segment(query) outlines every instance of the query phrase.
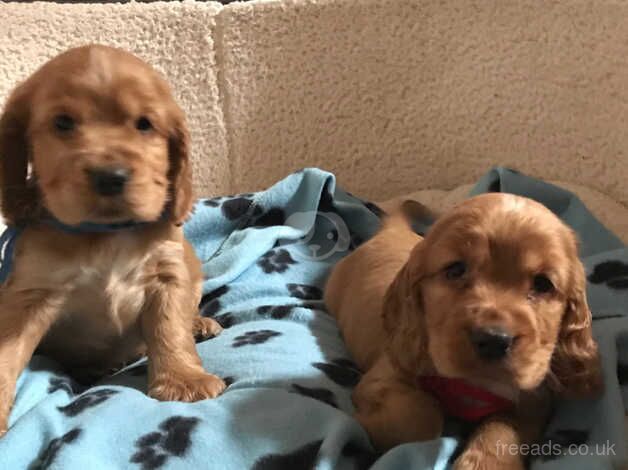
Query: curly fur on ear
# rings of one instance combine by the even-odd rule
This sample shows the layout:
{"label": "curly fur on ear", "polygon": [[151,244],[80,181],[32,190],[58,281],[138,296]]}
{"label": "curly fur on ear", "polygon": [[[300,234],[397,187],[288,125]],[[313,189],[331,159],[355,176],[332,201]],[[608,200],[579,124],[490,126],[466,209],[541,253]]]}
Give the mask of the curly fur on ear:
{"label": "curly fur on ear", "polygon": [[580,261],[575,261],[574,266],[572,291],[568,299],[552,361],[552,379],[549,384],[559,395],[572,398],[580,398],[593,397],[600,393],[603,387],[600,362],[597,345],[592,336],[592,323],[591,314],[586,299],[586,285],[584,269]]}
{"label": "curly fur on ear", "polygon": [[28,138],[28,130],[30,115],[30,90],[27,82],[15,89],[9,98],[0,120],[0,171],[3,215],[7,223],[14,225],[24,223],[33,216],[39,203],[39,198],[37,188],[28,178],[28,165],[30,146]]}
{"label": "curly fur on ear", "polygon": [[383,304],[383,325],[386,332],[389,336],[388,349],[391,351],[389,355],[393,363],[407,374],[416,375],[424,361],[428,359],[427,350],[427,343],[420,296],[415,275],[411,273],[409,261],[403,267],[387,290]]}
{"label": "curly fur on ear", "polygon": [[179,108],[175,115],[173,129],[169,141],[169,153],[170,165],[169,178],[171,186],[171,216],[172,220],[175,225],[180,225],[184,222],[192,208],[193,202],[192,173],[189,158],[189,134],[183,113]]}

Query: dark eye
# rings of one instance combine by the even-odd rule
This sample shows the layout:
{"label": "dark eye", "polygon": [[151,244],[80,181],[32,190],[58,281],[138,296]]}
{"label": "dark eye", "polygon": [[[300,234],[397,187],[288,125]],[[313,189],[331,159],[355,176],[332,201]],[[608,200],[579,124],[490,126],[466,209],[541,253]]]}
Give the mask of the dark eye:
{"label": "dark eye", "polygon": [[70,132],[75,129],[76,125],[74,119],[70,116],[66,114],[60,114],[55,116],[53,120],[53,124],[56,130],[61,133],[66,133]]}
{"label": "dark eye", "polygon": [[533,290],[537,293],[541,294],[553,292],[555,288],[553,284],[548,277],[542,274],[540,274],[533,277]]}
{"label": "dark eye", "polygon": [[452,263],[445,267],[445,274],[447,279],[451,280],[455,280],[459,279],[464,276],[467,270],[466,263],[462,261],[457,261]]}
{"label": "dark eye", "polygon": [[143,116],[140,116],[136,121],[135,125],[136,129],[140,131],[141,132],[147,132],[152,130],[153,126],[151,122],[147,117]]}

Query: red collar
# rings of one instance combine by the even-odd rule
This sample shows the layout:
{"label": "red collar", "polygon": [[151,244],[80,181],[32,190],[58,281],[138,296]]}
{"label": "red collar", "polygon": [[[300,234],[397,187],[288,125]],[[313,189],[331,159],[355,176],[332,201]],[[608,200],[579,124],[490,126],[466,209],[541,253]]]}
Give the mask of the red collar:
{"label": "red collar", "polygon": [[440,402],[446,414],[468,421],[477,421],[492,414],[509,410],[514,406],[514,402],[478,387],[474,386],[463,380],[438,376],[420,376],[419,381],[421,388],[435,396]]}

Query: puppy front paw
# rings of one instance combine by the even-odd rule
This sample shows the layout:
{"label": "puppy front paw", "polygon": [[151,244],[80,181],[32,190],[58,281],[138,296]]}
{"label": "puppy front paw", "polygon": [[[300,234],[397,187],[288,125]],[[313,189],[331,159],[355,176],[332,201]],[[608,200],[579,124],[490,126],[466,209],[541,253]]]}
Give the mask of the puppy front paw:
{"label": "puppy front paw", "polygon": [[6,434],[9,428],[8,423],[10,410],[10,406],[8,407],[3,407],[1,402],[2,398],[0,398],[0,438]]}
{"label": "puppy front paw", "polygon": [[198,316],[194,318],[193,333],[196,340],[200,341],[214,337],[220,334],[223,330],[222,326],[215,320],[211,318]]}
{"label": "puppy front paw", "polygon": [[476,449],[467,449],[462,454],[455,462],[453,466],[453,470],[524,470],[525,467],[520,457],[514,455],[510,456],[497,456],[493,454],[482,452]]}
{"label": "puppy front paw", "polygon": [[216,376],[205,372],[193,372],[189,373],[185,373],[162,375],[153,380],[149,387],[148,395],[160,401],[172,401],[193,402],[216,397],[222,393],[225,389],[226,385],[223,380]]}

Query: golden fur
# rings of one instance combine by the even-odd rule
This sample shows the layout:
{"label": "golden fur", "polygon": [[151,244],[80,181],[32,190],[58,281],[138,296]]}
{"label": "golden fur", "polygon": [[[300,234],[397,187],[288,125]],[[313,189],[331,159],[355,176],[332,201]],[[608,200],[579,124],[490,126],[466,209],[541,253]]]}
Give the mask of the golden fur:
{"label": "golden fur", "polygon": [[[218,323],[198,316],[202,277],[200,263],[184,237],[181,225],[193,204],[187,130],[183,113],[174,100],[168,86],[151,67],[129,53],[117,49],[96,45],[71,49],[45,64],[11,94],[0,120],[0,164],[3,215],[8,222],[23,228],[15,249],[12,272],[0,291],[0,435],[6,430],[17,378],[36,348],[60,361],[80,378],[95,376],[146,353],[149,359],[149,394],[157,399],[191,401],[217,396],[226,387],[221,379],[205,372],[195,348],[194,333],[207,336],[221,332]],[[121,195],[103,196],[90,187],[89,172],[103,168],[123,168],[130,175]],[[50,215],[67,226],[85,222],[104,224],[131,220],[142,224],[132,228],[106,233],[70,233],[42,221]]]}
{"label": "golden fur", "polygon": [[[528,443],[539,437],[548,415],[552,395],[587,398],[598,394],[602,388],[597,347],[591,335],[591,317],[585,297],[585,272],[579,259],[575,234],[543,205],[515,195],[489,194],[470,198],[437,220],[424,239],[411,230],[404,212],[417,207],[408,201],[403,210],[387,219],[378,234],[336,265],[324,292],[326,304],[337,319],[351,354],[365,374],[353,393],[357,418],[381,451],[404,442],[437,438],[443,429],[443,413],[437,400],[417,386],[418,376],[435,374],[465,380],[516,402],[513,413],[493,415],[481,422],[454,466],[460,469],[523,468],[521,456],[500,454],[497,443]],[[469,338],[469,331],[496,325],[512,334],[514,340],[506,358],[488,362],[477,355]],[[448,267],[461,260],[468,268],[460,278],[448,278]],[[546,275],[554,287],[546,293],[535,290],[535,278]]]}

